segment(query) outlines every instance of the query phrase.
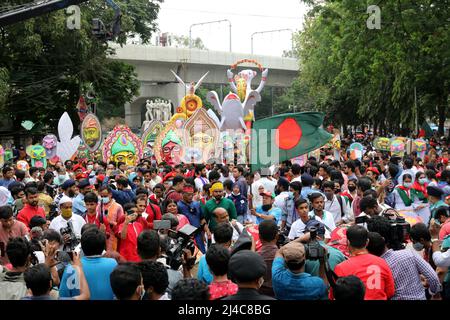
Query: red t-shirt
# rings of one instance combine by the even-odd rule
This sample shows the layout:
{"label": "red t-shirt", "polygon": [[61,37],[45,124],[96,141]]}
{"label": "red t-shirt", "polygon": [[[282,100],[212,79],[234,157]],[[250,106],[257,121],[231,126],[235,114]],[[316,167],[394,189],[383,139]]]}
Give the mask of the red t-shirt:
{"label": "red t-shirt", "polygon": [[439,234],[439,240],[441,240],[442,241],[445,237],[446,236],[450,234],[450,218],[448,218],[441,227]]}
{"label": "red t-shirt", "polygon": [[210,296],[210,300],[215,300],[224,297],[236,294],[238,290],[238,286],[230,280],[226,280],[228,281],[220,282],[212,282],[209,286]]}
{"label": "red t-shirt", "polygon": [[147,219],[146,219],[148,223],[148,228],[153,229],[153,221],[156,220],[161,220],[162,218],[160,207],[156,205],[150,203],[147,207],[145,212],[148,214]]}
{"label": "red t-shirt", "polygon": [[45,220],[46,216],[45,212],[43,208],[38,206],[34,207],[30,206],[29,204],[25,204],[24,208],[19,212],[17,216],[17,220],[23,222],[29,229],[29,224],[31,220],[34,216],[40,216],[44,218]]}
{"label": "red t-shirt", "polygon": [[98,226],[100,229],[101,224],[104,224],[105,226],[105,233],[108,238],[110,235],[110,225],[106,216],[103,216],[103,222],[100,221],[100,218],[99,213],[95,213],[97,214],[92,216],[88,214],[86,214],[85,219],[86,223],[89,224],[94,224]]}
{"label": "red t-shirt", "polygon": [[127,231],[127,235],[125,239],[121,239],[121,232],[124,226],[124,222],[119,226],[118,231],[116,235],[120,240],[119,247],[119,253],[126,261],[133,262],[140,262],[141,260],[137,252],[137,239],[139,235],[144,229],[143,225],[136,221],[132,223],[129,223]]}
{"label": "red t-shirt", "polygon": [[[395,291],[394,281],[391,269],[387,264],[385,260],[374,255],[366,253],[351,257],[347,260],[339,264],[335,267],[334,272],[340,277],[354,275],[361,279],[366,288],[365,296],[365,300],[386,300],[390,298],[394,295]],[[330,293],[330,299],[333,299],[333,293],[331,288]]]}

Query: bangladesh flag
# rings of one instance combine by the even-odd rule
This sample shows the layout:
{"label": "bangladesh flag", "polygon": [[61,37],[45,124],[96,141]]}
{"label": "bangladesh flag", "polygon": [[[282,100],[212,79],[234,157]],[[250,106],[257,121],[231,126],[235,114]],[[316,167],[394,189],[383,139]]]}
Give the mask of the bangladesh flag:
{"label": "bangladesh flag", "polygon": [[251,161],[252,171],[258,170],[262,167],[268,167],[299,156],[317,149],[321,147],[331,140],[333,136],[319,126],[323,125],[324,114],[319,112],[302,112],[300,113],[283,114],[260,120],[254,122],[251,138]]}

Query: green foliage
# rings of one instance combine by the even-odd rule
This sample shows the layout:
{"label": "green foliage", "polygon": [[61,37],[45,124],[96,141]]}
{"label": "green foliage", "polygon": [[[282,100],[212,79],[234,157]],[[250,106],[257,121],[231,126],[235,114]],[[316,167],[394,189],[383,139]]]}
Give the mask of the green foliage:
{"label": "green foliage", "polygon": [[[81,5],[81,30],[69,30],[66,25],[67,17],[64,9],[8,26],[0,30],[0,70],[5,69],[10,78],[0,74],[0,105],[4,86],[10,87],[3,105],[5,110],[13,117],[16,129],[20,127],[21,121],[26,120],[55,127],[59,118],[64,111],[69,112],[76,128],[78,119],[76,112],[76,104],[86,84],[91,84],[97,98],[99,116],[123,116],[123,105],[138,93],[139,84],[133,67],[125,63],[108,59],[109,54],[113,52],[104,41],[98,40],[91,34],[91,18],[101,18],[107,29],[112,27],[114,11],[104,0],[92,0]],[[144,0],[115,0],[121,9],[122,15],[121,35],[114,41],[123,45],[130,34],[138,34],[144,42],[148,41],[151,35],[156,29],[155,21],[159,10],[159,0],[152,1]],[[8,0],[8,4],[15,5],[24,2],[19,0]]]}
{"label": "green foliage", "polygon": [[369,16],[366,12],[369,2],[348,0],[330,1],[303,1],[313,6],[305,22],[304,31],[296,35],[296,50],[299,56],[300,69],[299,76],[290,89],[280,100],[280,105],[294,104],[303,110],[318,110],[326,113],[326,122],[347,125],[371,124],[378,128],[386,129],[399,132],[400,128],[414,130],[415,124],[414,91],[416,87],[418,104],[418,123],[427,117],[438,118],[441,129],[450,109],[448,103],[450,84],[450,8],[447,1],[415,1],[409,0],[380,2],[379,6],[381,10],[381,29],[367,29],[366,21]]}
{"label": "green foliage", "polygon": [[[190,46],[190,40],[188,36],[180,35],[171,35],[171,45],[177,47],[185,48],[189,48]],[[203,50],[207,50],[207,49],[203,42],[201,38],[197,37],[192,39],[192,48],[200,49]]]}

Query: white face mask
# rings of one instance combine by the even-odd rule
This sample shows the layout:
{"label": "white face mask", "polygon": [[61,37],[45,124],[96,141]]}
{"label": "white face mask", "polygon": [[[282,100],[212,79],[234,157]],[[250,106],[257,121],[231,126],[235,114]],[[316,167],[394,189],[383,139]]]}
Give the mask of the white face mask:
{"label": "white face mask", "polygon": [[412,183],[410,182],[404,182],[403,185],[405,188],[410,188],[412,185]]}

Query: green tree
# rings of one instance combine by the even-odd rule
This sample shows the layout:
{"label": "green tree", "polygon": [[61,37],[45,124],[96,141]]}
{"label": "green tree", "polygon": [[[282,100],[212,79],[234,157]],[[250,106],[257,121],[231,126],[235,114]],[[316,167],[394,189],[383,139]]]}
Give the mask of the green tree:
{"label": "green tree", "polygon": [[[189,48],[190,46],[190,39],[188,36],[182,35],[171,35],[171,45],[177,47],[185,48]],[[203,50],[207,50],[207,49],[203,42],[201,38],[197,37],[192,39],[192,48],[200,49]]]}
{"label": "green tree", "polygon": [[[15,129],[20,129],[20,123],[24,120],[29,120],[55,128],[59,118],[64,111],[68,111],[77,128],[78,117],[75,108],[83,87],[87,84],[91,84],[98,99],[98,112],[100,116],[112,116],[123,115],[123,105],[138,93],[139,86],[133,67],[123,62],[107,59],[114,51],[104,42],[94,37],[91,30],[91,22],[93,18],[100,18],[108,28],[113,24],[114,11],[102,0],[92,0],[81,5],[81,30],[69,30],[66,25],[67,16],[63,9],[0,29],[0,68],[6,69],[10,76],[7,82],[9,90],[4,106],[5,111],[14,119]],[[114,0],[121,7],[122,17],[121,33],[114,41],[123,45],[130,34],[138,34],[144,42],[148,42],[156,27],[155,21],[158,13],[160,0],[137,0],[133,1]],[[5,4],[16,5],[24,2],[19,0],[8,0]]]}

